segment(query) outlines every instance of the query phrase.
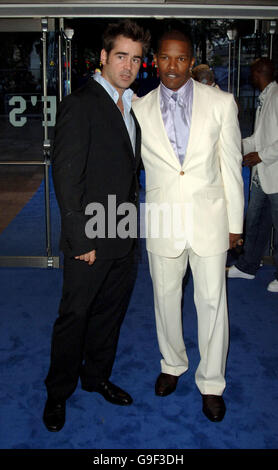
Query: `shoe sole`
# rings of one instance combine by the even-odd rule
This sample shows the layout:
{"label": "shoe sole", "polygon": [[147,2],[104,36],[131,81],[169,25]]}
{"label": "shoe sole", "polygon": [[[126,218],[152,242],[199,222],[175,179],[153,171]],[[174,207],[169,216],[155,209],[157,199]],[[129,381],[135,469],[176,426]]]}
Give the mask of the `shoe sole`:
{"label": "shoe sole", "polygon": [[212,422],[221,422],[224,418],[225,414],[224,412],[223,417],[222,415],[216,418],[213,417],[209,415],[203,411],[204,415]]}
{"label": "shoe sole", "polygon": [[50,428],[44,423],[46,427],[46,428],[49,432],[53,432],[53,433],[61,431],[62,428],[63,430],[64,425],[58,428],[59,429],[54,429]]}
{"label": "shoe sole", "polygon": [[255,276],[249,277],[244,276],[240,275],[229,275],[229,272],[227,272],[227,277],[230,279],[238,279],[253,280],[255,279]]}
{"label": "shoe sole", "polygon": [[155,391],[155,395],[161,397],[169,396],[170,394],[174,393],[176,389],[166,392],[158,393],[160,392]]}
{"label": "shoe sole", "polygon": [[227,267],[226,268],[226,273],[227,277],[232,279],[233,278],[251,280],[255,279],[255,275],[250,275],[247,273],[243,273],[242,275],[239,269],[239,273],[230,275],[229,273],[231,268]]}
{"label": "shoe sole", "polygon": [[46,428],[49,432],[58,432],[64,427],[65,421],[61,424],[58,427],[54,428],[48,425],[47,424],[44,418],[43,417],[43,422]]}

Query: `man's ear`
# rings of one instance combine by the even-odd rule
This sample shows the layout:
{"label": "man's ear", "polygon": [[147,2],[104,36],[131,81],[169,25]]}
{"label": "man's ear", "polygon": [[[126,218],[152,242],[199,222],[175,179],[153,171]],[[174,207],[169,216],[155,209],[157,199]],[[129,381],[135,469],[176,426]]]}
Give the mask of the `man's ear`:
{"label": "man's ear", "polygon": [[191,61],[191,67],[190,68],[192,72],[192,69],[195,63],[195,58],[193,57]]}
{"label": "man's ear", "polygon": [[105,49],[102,49],[100,55],[100,60],[103,65],[105,65],[107,62],[108,55]]}

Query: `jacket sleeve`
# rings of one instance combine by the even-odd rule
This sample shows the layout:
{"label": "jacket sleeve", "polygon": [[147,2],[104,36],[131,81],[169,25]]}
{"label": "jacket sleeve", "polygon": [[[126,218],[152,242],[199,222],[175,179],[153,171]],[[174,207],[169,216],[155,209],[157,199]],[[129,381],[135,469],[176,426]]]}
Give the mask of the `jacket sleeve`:
{"label": "jacket sleeve", "polygon": [[220,164],[225,194],[230,233],[242,233],[243,229],[243,221],[244,199],[243,187],[242,168],[241,137],[238,120],[238,109],[232,95],[228,95],[228,101],[223,112],[223,116],[219,142],[219,146]]}
{"label": "jacket sleeve", "polygon": [[[264,165],[269,166],[278,161],[278,93],[276,93],[271,96],[262,121],[256,132],[251,136],[243,140],[244,148],[248,151],[244,152],[246,153],[253,151],[257,151]],[[261,138],[263,143],[261,143]]]}
{"label": "jacket sleeve", "polygon": [[254,134],[242,140],[242,151],[243,155],[245,155],[251,152],[255,152],[256,151],[255,138]]}
{"label": "jacket sleeve", "polygon": [[89,117],[79,96],[68,95],[61,104],[57,114],[52,160],[52,168],[55,191],[61,213],[62,235],[71,256],[78,256],[88,252],[96,248],[96,241],[86,237],[85,230],[85,226],[88,218],[85,214],[85,197],[86,179],[87,161],[91,138]]}
{"label": "jacket sleeve", "polygon": [[[265,147],[261,150],[257,151],[263,163],[267,166],[278,162],[278,139],[277,139],[270,145]],[[277,126],[277,130],[278,132],[278,128]]]}

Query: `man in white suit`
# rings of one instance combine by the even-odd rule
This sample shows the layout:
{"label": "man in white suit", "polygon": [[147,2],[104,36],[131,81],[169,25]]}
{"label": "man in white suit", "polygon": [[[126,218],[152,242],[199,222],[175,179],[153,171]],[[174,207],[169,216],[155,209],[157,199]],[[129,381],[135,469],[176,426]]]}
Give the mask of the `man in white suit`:
{"label": "man in white suit", "polygon": [[259,58],[251,65],[251,75],[254,86],[260,90],[254,132],[250,137],[243,139],[244,165],[252,168],[252,179],[251,192],[246,217],[246,232],[243,252],[236,264],[229,269],[228,278],[235,278],[254,279],[256,272],[260,265],[263,253],[270,238],[271,227],[274,226],[274,260],[276,267],[276,279],[270,282],[267,288],[270,292],[278,292],[278,85],[274,78],[274,69],[272,61],[266,58]]}
{"label": "man in white suit", "polygon": [[203,412],[212,421],[221,421],[225,414],[225,405],[222,395],[225,388],[225,370],[228,342],[228,324],[225,279],[226,251],[236,245],[241,236],[243,219],[243,185],[241,171],[240,133],[237,116],[237,107],[232,95],[193,81],[190,74],[194,61],[192,44],[189,37],[178,31],[168,31],[159,41],[155,59],[158,67],[161,81],[159,87],[134,103],[134,110],[142,130],[142,156],[146,174],[146,233],[150,270],[153,283],[156,322],[159,346],[162,357],[161,372],[156,381],[155,390],[158,396],[167,396],[175,390],[179,376],[188,369],[188,360],[183,338],[181,309],[182,283],[189,259],[194,281],[194,298],[197,312],[200,361],[196,374],[196,383],[203,397]]}

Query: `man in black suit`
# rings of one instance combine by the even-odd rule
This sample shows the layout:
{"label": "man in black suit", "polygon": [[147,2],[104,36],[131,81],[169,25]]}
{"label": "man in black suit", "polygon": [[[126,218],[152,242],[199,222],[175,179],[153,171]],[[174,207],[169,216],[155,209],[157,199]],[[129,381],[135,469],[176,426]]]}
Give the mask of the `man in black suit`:
{"label": "man in black suit", "polygon": [[[66,401],[74,391],[80,377],[82,389],[101,393],[106,400],[119,405],[128,405],[132,403],[130,395],[109,381],[115,356],[120,329],[134,283],[134,256],[136,235],[117,230],[123,214],[119,207],[136,207],[138,190],[137,171],[140,161],[141,138],[139,125],[131,109],[132,92],[129,87],[136,77],[149,42],[149,34],[131,20],[115,24],[109,25],[103,37],[103,48],[101,52],[102,72],[89,79],[87,84],[64,99],[57,114],[53,155],[53,177],[55,190],[61,213],[61,248],[64,254],[64,274],[63,291],[58,316],[53,329],[50,368],[45,382],[48,394],[43,417],[44,423],[49,431],[59,431],[64,426]],[[94,219],[87,215],[94,215],[98,208],[102,209]]]}

